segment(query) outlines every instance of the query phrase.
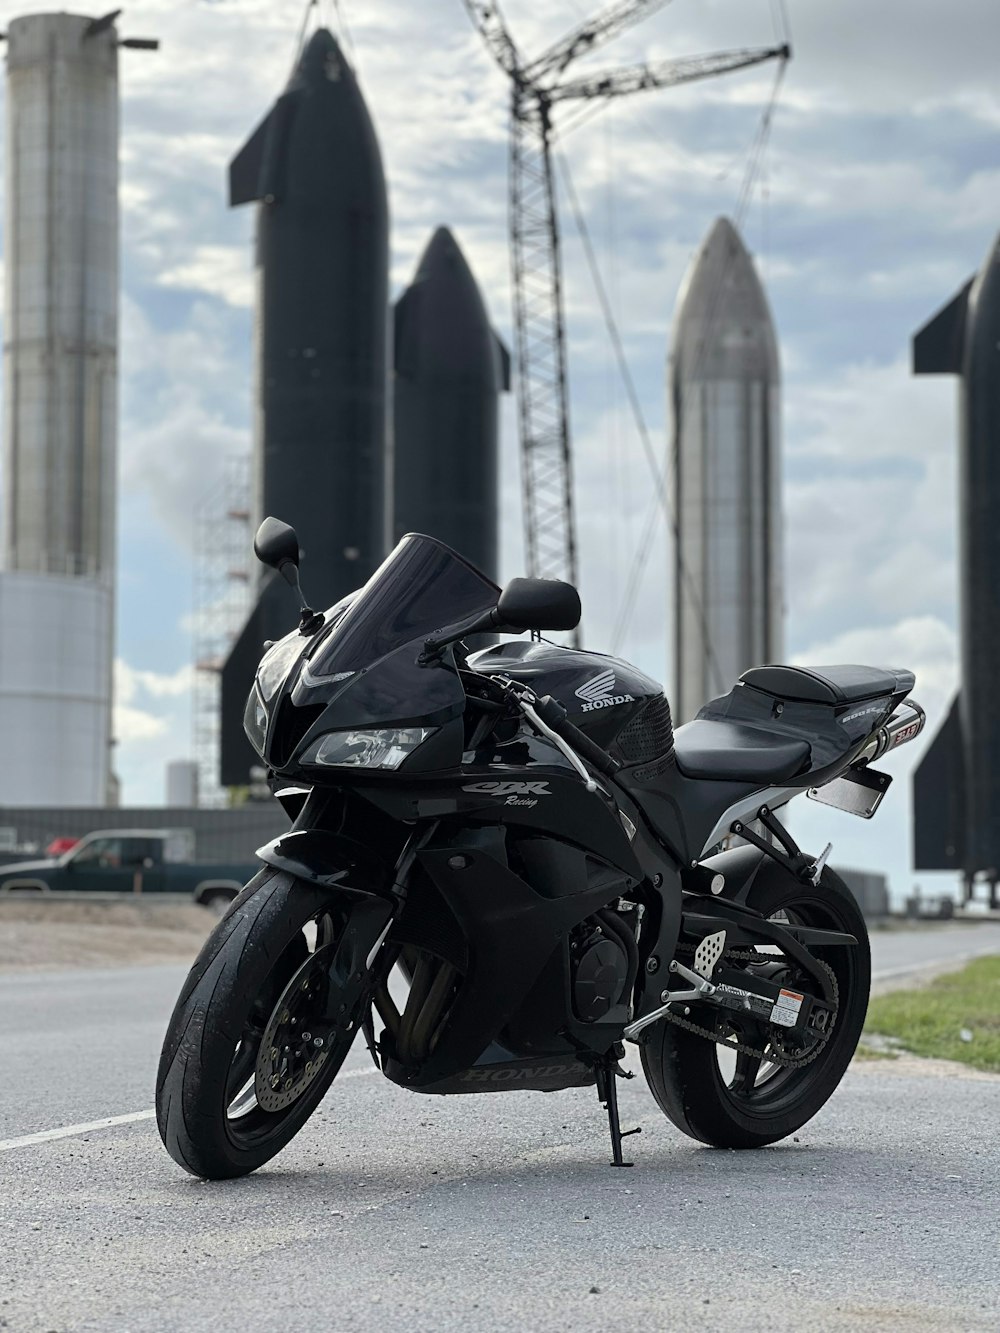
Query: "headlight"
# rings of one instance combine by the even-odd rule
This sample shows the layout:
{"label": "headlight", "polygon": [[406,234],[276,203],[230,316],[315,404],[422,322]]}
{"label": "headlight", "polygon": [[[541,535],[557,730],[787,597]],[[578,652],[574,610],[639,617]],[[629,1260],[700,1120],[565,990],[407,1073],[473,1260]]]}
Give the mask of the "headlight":
{"label": "headlight", "polygon": [[410,727],[406,728],[356,730],[332,732],[320,737],[309,746],[299,761],[304,765],[329,766],[348,766],[369,768],[394,769],[437,729],[433,728]]}
{"label": "headlight", "polygon": [[256,683],[250,693],[245,710],[243,722],[245,732],[252,746],[259,755],[263,757],[268,715]]}
{"label": "headlight", "polygon": [[272,700],[305,646],[306,640],[296,631],[276,643],[263,657],[257,670],[256,681],[262,700],[266,703]]}

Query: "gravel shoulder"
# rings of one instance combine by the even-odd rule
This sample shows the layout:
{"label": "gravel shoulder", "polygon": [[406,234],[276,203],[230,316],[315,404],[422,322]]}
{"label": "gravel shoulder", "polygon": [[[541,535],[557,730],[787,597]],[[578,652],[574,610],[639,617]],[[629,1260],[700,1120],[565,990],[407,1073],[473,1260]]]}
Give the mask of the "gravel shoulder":
{"label": "gravel shoulder", "polygon": [[0,899],[0,972],[39,969],[122,966],[192,961],[216,919],[207,909],[189,902],[158,902],[154,900],[88,901],[15,898]]}

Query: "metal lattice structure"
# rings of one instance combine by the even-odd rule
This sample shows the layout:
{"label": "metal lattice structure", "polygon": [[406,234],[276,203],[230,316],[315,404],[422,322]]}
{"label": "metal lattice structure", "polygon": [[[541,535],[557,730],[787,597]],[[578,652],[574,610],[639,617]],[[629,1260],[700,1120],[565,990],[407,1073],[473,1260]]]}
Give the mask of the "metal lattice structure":
{"label": "metal lattice structure", "polygon": [[791,56],[789,45],[731,51],[599,72],[578,79],[559,81],[572,62],[663,6],[668,0],[622,0],[588,22],[581,24],[534,61],[527,62],[512,39],[498,4],[490,0],[462,0],[495,61],[511,81],[510,196],[510,234],[526,556],[529,575],[577,580],[577,553],[574,514],[567,364],[559,228],[552,156],[554,137],[552,114],[555,103],[606,100],[649,89],[668,87]]}
{"label": "metal lattice structure", "polygon": [[250,611],[252,588],[251,568],[250,457],[235,456],[227,460],[221,480],[197,507],[194,606],[194,650],[195,670],[192,719],[194,755],[198,770],[198,804],[202,807],[223,807],[229,803],[228,793],[219,783],[221,669]]}

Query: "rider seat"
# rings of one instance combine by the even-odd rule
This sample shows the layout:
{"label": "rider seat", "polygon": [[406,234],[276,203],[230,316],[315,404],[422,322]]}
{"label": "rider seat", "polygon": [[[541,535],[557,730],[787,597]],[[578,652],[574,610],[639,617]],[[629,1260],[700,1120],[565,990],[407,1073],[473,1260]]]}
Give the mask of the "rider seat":
{"label": "rider seat", "polygon": [[770,733],[760,728],[722,720],[697,719],[675,730],[674,736],[675,759],[680,772],[686,777],[724,781],[738,781],[764,784],[789,780],[809,765],[810,743]]}
{"label": "rider seat", "polygon": [[[675,731],[676,766],[685,777],[766,784],[788,782],[831,763],[850,746],[849,733],[840,729],[839,720],[857,704],[882,699],[887,710],[891,696],[908,694],[914,683],[913,672],[853,665],[814,667],[767,665],[746,671],[730,695],[707,704],[696,719]],[[784,704],[792,705],[797,715],[783,709]],[[867,711],[879,715],[879,707]]]}

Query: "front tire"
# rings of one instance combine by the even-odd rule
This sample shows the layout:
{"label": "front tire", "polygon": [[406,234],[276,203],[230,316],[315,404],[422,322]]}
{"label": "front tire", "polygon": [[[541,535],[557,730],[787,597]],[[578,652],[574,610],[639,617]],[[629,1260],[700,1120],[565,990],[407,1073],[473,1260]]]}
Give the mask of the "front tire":
{"label": "front tire", "polygon": [[[350,913],[330,891],[267,868],[249,883],[211,933],[189,973],[170,1020],[160,1060],[156,1090],[157,1123],[164,1146],[177,1163],[193,1175],[217,1180],[248,1174],[279,1152],[305,1123],[337,1075],[358,1031],[358,1013],[343,1016],[334,1027],[321,1016],[330,1009],[330,980],[323,968]],[[324,1044],[312,1057],[313,1027]],[[276,1071],[261,1082],[261,1069]],[[268,1064],[271,1052],[287,1052]]]}
{"label": "front tire", "polygon": [[200,904],[218,919],[222,918],[237,895],[232,892],[214,891],[199,900]]}
{"label": "front tire", "polygon": [[[725,1047],[664,1020],[652,1027],[642,1047],[642,1063],[651,1091],[664,1113],[683,1132],[704,1143],[725,1148],[759,1148],[792,1134],[816,1114],[838,1086],[856,1049],[866,1015],[870,984],[870,948],[863,916],[849,889],[833,871],[825,869],[819,886],[806,885],[778,865],[761,867],[746,904],[768,917],[855,935],[858,947],[813,948],[809,951],[834,971],[838,990],[838,1011],[832,1032],[814,1059],[793,1069],[763,1061],[753,1068],[752,1058],[733,1054],[728,1060]],[[754,1048],[770,1050],[768,1033],[761,1023],[742,1025],[739,1015],[716,1011],[719,1021],[735,1029],[733,1037]],[[714,1012],[707,1006],[692,1007],[691,1020],[711,1027]]]}

